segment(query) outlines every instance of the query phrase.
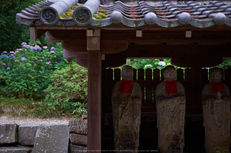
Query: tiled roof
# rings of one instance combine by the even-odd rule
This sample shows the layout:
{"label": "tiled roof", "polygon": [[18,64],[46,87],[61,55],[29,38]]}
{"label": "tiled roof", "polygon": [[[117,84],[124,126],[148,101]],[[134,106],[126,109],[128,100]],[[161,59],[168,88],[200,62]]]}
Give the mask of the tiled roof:
{"label": "tiled roof", "polygon": [[214,25],[221,25],[225,24],[231,27],[231,5],[226,2],[212,1],[203,2],[199,3],[194,1],[182,2],[172,2],[168,1],[158,2],[150,2],[140,1],[135,5],[129,5],[122,2],[118,1],[108,5],[102,5],[99,0],[89,0],[83,4],[78,3],[78,0],[61,0],[56,2],[44,1],[27,8],[16,15],[16,19],[19,23],[31,26],[42,25],[48,25],[71,26],[77,25],[80,26],[85,26],[90,25],[96,27],[104,27],[110,25],[114,23],[121,23],[129,27],[140,27],[146,25],[158,25],[165,28],[188,24],[198,28],[203,28],[210,27]]}

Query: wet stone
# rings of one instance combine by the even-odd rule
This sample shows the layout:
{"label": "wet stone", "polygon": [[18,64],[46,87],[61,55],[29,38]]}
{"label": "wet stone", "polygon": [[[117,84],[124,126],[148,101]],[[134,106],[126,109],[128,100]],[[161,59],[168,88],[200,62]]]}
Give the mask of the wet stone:
{"label": "wet stone", "polygon": [[35,135],[36,137],[36,132],[38,128],[38,126],[19,126],[19,132],[18,130],[19,138],[19,144],[24,145],[34,145]]}
{"label": "wet stone", "polygon": [[81,146],[70,144],[70,153],[87,153],[87,147]]}
{"label": "wet stone", "polygon": [[18,125],[16,124],[3,124],[5,125],[0,125],[0,144],[9,144],[18,142],[18,135],[17,131],[18,129]]}
{"label": "wet stone", "polygon": [[51,153],[68,153],[69,134],[69,132],[68,125],[51,125],[49,126],[40,126],[37,131],[36,134],[34,145],[33,153],[46,153],[44,152]]}
{"label": "wet stone", "polygon": [[72,144],[82,145],[87,146],[87,135],[75,134],[70,134],[70,140]]}
{"label": "wet stone", "polygon": [[87,134],[87,119],[71,119],[69,123],[69,128],[70,132],[72,132],[80,134]]}
{"label": "wet stone", "polygon": [[27,147],[1,147],[0,149],[0,153],[29,153],[31,150],[31,148]]}

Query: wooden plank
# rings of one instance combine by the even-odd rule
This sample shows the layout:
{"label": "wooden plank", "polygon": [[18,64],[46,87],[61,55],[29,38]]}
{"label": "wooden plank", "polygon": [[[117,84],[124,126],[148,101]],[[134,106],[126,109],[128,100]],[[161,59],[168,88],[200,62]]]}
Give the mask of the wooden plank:
{"label": "wooden plank", "polygon": [[[151,103],[153,102],[154,95],[152,90],[154,89],[151,87],[146,87],[146,102]],[[150,69],[146,69],[146,80],[150,80],[151,82],[152,78],[152,70]]]}
{"label": "wooden plank", "polygon": [[106,69],[106,80],[113,80],[113,69]]}
{"label": "wooden plank", "polygon": [[[101,52],[89,52],[88,55],[88,105],[88,133],[87,138],[88,146],[88,150],[101,150],[102,148],[101,138],[102,130],[101,122],[102,102],[101,103],[102,97],[101,99],[102,93],[102,82],[101,84],[102,76],[102,69],[101,56],[102,58]],[[99,152],[97,151],[92,151],[95,152]]]}
{"label": "wooden plank", "polygon": [[190,69],[185,69],[185,80],[192,80],[192,70]]}
{"label": "wooden plank", "polygon": [[161,81],[164,81],[163,68],[161,71]]}
{"label": "wooden plank", "polygon": [[119,69],[115,69],[114,72],[114,80],[118,81],[121,80],[121,70]]}
{"label": "wooden plank", "polygon": [[160,71],[161,70],[157,69],[152,70],[155,72],[153,72],[154,74],[154,80],[160,80]]}
{"label": "wooden plank", "polygon": [[183,69],[177,69],[177,80],[180,81],[184,80],[183,77]]}
{"label": "wooden plank", "polygon": [[209,74],[208,69],[202,69],[202,74],[203,86],[209,79]]}
{"label": "wooden plank", "polygon": [[137,80],[137,70],[135,69],[133,69],[133,79],[134,81]]}
{"label": "wooden plank", "polygon": [[[140,81],[144,80],[144,69],[138,69],[138,80]],[[146,98],[146,94],[144,97],[144,93],[146,89],[147,88],[144,88],[141,84],[142,96],[142,104]]]}
{"label": "wooden plank", "polygon": [[225,81],[231,81],[231,69],[229,68],[230,69],[225,69]]}

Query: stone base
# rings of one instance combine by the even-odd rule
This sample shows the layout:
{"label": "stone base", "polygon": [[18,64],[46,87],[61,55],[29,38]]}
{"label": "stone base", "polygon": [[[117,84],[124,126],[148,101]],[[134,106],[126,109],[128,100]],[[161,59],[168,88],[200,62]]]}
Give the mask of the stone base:
{"label": "stone base", "polygon": [[30,153],[31,152],[31,148],[25,147],[1,147],[0,149],[0,153]]}
{"label": "stone base", "polygon": [[87,147],[81,146],[70,144],[70,153],[87,153]]}

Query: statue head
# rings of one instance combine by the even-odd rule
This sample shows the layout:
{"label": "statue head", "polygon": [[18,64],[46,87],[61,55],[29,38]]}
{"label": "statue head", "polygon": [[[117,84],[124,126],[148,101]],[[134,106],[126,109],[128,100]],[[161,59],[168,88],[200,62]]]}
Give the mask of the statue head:
{"label": "statue head", "polygon": [[131,66],[125,65],[124,67],[123,65],[122,72],[122,79],[125,80],[132,80],[133,78],[133,68]]}
{"label": "statue head", "polygon": [[166,66],[163,70],[163,75],[165,80],[175,80],[176,72],[175,68],[172,66]]}
{"label": "statue head", "polygon": [[218,68],[212,68],[214,69],[210,69],[209,74],[209,79],[210,81],[219,82],[222,80],[222,69]]}

